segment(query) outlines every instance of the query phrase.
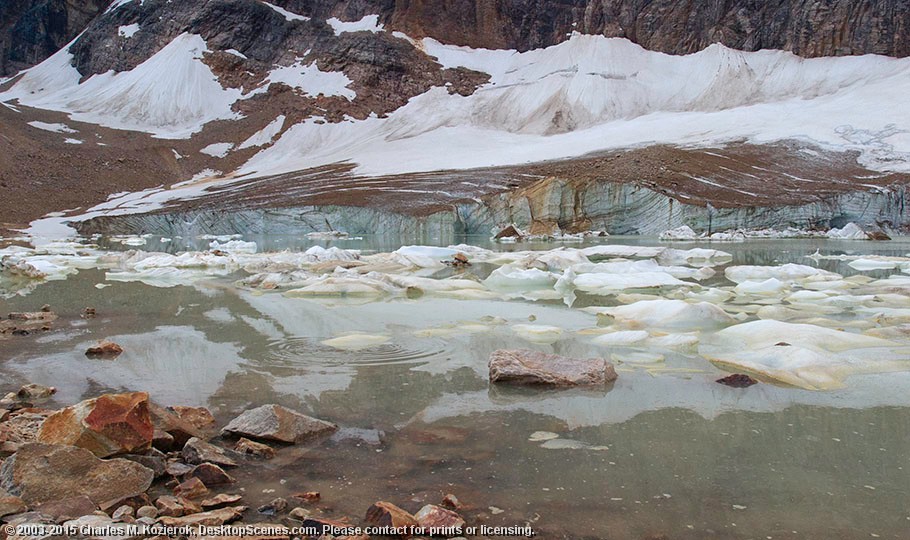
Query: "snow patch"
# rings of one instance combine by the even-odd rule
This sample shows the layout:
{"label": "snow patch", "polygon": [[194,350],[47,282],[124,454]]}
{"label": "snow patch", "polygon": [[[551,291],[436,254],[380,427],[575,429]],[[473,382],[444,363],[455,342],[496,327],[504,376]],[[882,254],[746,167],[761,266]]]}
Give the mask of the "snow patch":
{"label": "snow patch", "polygon": [[350,22],[344,22],[335,17],[331,18],[326,21],[333,29],[336,36],[340,36],[342,33],[366,31],[374,33],[379,32],[384,30],[384,25],[379,23],[379,15],[367,15],[358,21]]}
{"label": "snow patch", "polygon": [[352,101],[356,97],[356,93],[347,87],[353,82],[342,72],[323,72],[315,64],[303,65],[299,59],[291,66],[281,66],[271,70],[266,80],[266,85],[274,83],[283,83],[293,88],[299,89],[307,95],[315,97],[320,95],[329,96],[340,96]]}
{"label": "snow patch", "polygon": [[71,138],[67,138],[63,141],[67,144],[79,145],[83,144],[83,141],[78,139]]}
{"label": "snow patch", "polygon": [[118,29],[118,35],[125,38],[131,38],[140,28],[139,23],[132,23],[134,24],[120,26]]}
{"label": "snow patch", "polygon": [[265,127],[252,135],[237,148],[241,150],[248,148],[264,146],[272,143],[274,139],[280,132],[283,127],[286,118],[285,115],[279,115],[276,119],[271,122]]}
{"label": "snow patch", "polygon": [[286,20],[290,22],[295,21],[308,21],[311,19],[308,17],[293,13],[273,4],[263,1],[262,3],[271,8],[271,9],[285,17]]}
{"label": "snow patch", "polygon": [[213,157],[220,158],[224,158],[230,151],[234,147],[234,143],[213,143],[201,149],[200,153],[206,154]]}
{"label": "snow patch", "polygon": [[65,124],[61,123],[47,123],[39,121],[32,121],[27,124],[38,129],[39,129],[56,133],[78,133],[78,131],[69,127]]}

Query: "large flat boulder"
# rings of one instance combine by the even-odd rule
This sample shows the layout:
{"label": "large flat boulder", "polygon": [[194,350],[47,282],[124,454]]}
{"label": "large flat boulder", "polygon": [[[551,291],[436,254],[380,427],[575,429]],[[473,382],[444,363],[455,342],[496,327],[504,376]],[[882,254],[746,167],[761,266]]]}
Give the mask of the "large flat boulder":
{"label": "large flat boulder", "polygon": [[289,443],[298,443],[310,438],[320,435],[333,432],[338,429],[337,425],[305,415],[278,405],[270,404],[246,411],[232,421],[222,430],[222,434]]}
{"label": "large flat boulder", "polygon": [[17,453],[5,460],[0,470],[0,488],[21,499],[30,506],[77,497],[84,495],[98,506],[105,501],[136,496],[145,492],[151,485],[154,475],[153,471],[137,463],[123,459],[101,460],[85,449],[69,446],[60,446],[37,443],[29,443],[20,447]]}
{"label": "large flat boulder", "polygon": [[149,412],[149,395],[143,392],[119,394],[106,394],[63,409],[47,418],[39,431],[37,439],[40,443],[75,446],[86,449],[99,457],[106,457],[118,454],[142,452],[150,448],[154,432]]}
{"label": "large flat boulder", "polygon": [[496,383],[507,383],[521,385],[571,386],[588,385],[601,385],[616,380],[617,375],[612,364],[602,358],[593,358],[583,359],[567,357],[530,350],[511,350],[501,349],[492,353],[489,360],[489,373],[490,381]]}

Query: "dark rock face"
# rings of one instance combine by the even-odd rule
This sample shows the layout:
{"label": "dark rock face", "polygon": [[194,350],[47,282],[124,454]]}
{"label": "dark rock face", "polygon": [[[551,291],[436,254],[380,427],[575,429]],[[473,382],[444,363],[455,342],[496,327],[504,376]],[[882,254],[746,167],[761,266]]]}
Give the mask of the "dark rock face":
{"label": "dark rock face", "polygon": [[111,3],[106,0],[47,0],[43,1],[17,0],[4,0],[0,5],[0,76],[9,75],[40,62],[61,48],[75,37],[99,14]]}
{"label": "dark rock face", "polygon": [[476,47],[529,49],[548,46],[561,41],[572,31],[626,38],[648,49],[674,54],[692,53],[716,42],[741,50],[784,49],[806,57],[875,53],[901,57],[910,55],[910,4],[888,0],[774,0],[763,2],[748,0],[732,0],[708,2],[680,2],[673,0],[569,0],[534,2],[523,0],[418,0],[398,3],[390,18],[391,24],[415,37],[431,36],[443,41]]}
{"label": "dark rock face", "polygon": [[[443,42],[476,47],[529,49],[549,46],[564,41],[571,32],[627,38],[645,48],[673,54],[692,53],[716,42],[741,50],[784,49],[806,57],[851,55],[873,53],[901,57],[910,55],[910,4],[891,0],[727,0],[723,2],[679,2],[672,0],[541,0],[277,0],[273,3],[311,19],[290,21],[258,0],[212,0],[204,2],[169,2],[162,0],[127,3],[98,18],[110,2],[103,0],[47,0],[40,3],[10,0],[0,4],[0,75],[10,74],[43,60],[88,27],[73,50],[78,68],[85,75],[130,69],[183,32],[202,34],[213,50],[237,49],[249,58],[245,68],[290,62],[305,51],[334,65],[368,70],[376,77],[390,71],[402,88],[385,90],[414,95],[407,87],[425,79],[427,58],[389,33],[354,33],[336,37],[325,20],[333,16],[348,22],[375,13],[388,30],[399,30],[414,38],[433,37]],[[117,34],[118,26],[138,23],[142,30],[128,39]]]}

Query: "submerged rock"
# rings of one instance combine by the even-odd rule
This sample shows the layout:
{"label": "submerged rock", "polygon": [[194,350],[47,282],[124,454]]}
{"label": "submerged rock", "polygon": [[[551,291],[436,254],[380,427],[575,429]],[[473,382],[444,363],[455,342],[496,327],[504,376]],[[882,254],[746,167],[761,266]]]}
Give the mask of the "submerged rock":
{"label": "submerged rock", "polygon": [[71,445],[87,449],[100,458],[112,455],[145,451],[150,448],[154,432],[149,413],[148,394],[143,392],[120,394],[107,394],[63,409],[49,416],[42,426],[37,438],[41,443]]}
{"label": "submerged rock", "polygon": [[255,442],[245,438],[241,438],[237,443],[234,449],[237,453],[259,457],[266,459],[270,459],[274,457],[276,452],[272,447],[264,444]]}
{"label": "submerged rock", "polygon": [[298,443],[316,436],[333,432],[338,429],[337,425],[304,415],[295,411],[273,404],[246,411],[228,424],[221,432],[226,435],[242,436],[255,439],[276,441],[287,443]]}
{"label": "submerged rock", "polygon": [[124,352],[121,346],[111,341],[103,340],[96,345],[88,348],[85,353],[88,357],[93,358],[114,359]]}
{"label": "submerged rock", "polygon": [[19,497],[28,504],[39,504],[84,495],[98,505],[106,501],[131,497],[144,493],[151,485],[154,475],[153,471],[137,463],[123,459],[101,460],[87,450],[71,446],[59,446],[36,443],[29,443],[21,447],[18,452],[6,460],[0,470],[0,488]]}
{"label": "submerged rock", "polygon": [[747,375],[743,374],[733,374],[716,380],[716,382],[728,386],[735,388],[746,388],[758,383],[758,381]]}
{"label": "submerged rock", "polygon": [[612,364],[601,358],[578,359],[528,350],[496,350],[489,358],[490,381],[496,383],[507,383],[529,385],[573,386],[582,385],[601,385],[616,380],[617,376]]}

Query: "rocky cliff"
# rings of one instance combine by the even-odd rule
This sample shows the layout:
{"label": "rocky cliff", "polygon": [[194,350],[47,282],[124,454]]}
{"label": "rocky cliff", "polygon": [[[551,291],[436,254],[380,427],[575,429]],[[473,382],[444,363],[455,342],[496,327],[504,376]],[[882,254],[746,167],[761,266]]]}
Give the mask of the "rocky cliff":
{"label": "rocky cliff", "polygon": [[3,0],[0,4],[0,76],[10,75],[20,70],[41,62],[74,38],[111,3],[105,0],[47,0],[43,1],[23,0]]}
{"label": "rocky cliff", "polygon": [[[272,60],[303,42],[314,39],[331,32],[324,21],[331,17],[352,21],[374,13],[388,29],[399,30],[415,38],[432,37],[447,43],[487,48],[528,50],[560,43],[572,32],[626,38],[651,50],[675,54],[693,53],[715,42],[740,50],[783,49],[805,57],[852,55],[872,53],[901,57],[910,55],[910,3],[896,0],[716,0],[701,2],[683,2],[672,0],[275,0],[273,4],[319,22],[313,25],[294,25],[257,0],[219,0],[172,2],[151,0],[127,3],[118,10],[121,20],[132,18],[146,26],[157,22],[156,36],[145,41],[146,52],[152,52],[183,31],[194,31],[219,41],[250,45],[256,59]],[[103,0],[48,0],[41,2],[8,0],[0,4],[0,75],[8,75],[45,59],[87,27],[111,3]],[[103,23],[88,30],[80,48],[80,68],[95,72],[105,67],[124,68],[142,60],[142,47],[122,51],[108,47],[104,54],[113,55],[103,62],[90,53],[92,46],[110,37]],[[363,51],[383,58],[384,50]]]}

